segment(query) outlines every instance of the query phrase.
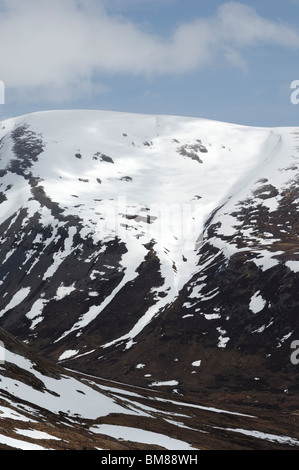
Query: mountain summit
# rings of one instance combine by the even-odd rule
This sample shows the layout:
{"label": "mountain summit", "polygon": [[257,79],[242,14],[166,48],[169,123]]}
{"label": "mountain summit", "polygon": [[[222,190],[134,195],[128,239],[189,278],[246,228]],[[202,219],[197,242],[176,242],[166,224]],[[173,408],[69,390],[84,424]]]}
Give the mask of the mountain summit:
{"label": "mountain summit", "polygon": [[212,393],[223,390],[235,393],[250,391],[279,393],[296,392],[296,365],[290,361],[292,341],[299,340],[298,316],[299,298],[298,206],[299,128],[257,128],[193,118],[143,115],[98,111],[50,111],[31,114],[2,121],[0,127],[0,326],[48,358],[63,366],[105,378],[152,388],[164,386],[171,392],[191,396],[208,390]]}

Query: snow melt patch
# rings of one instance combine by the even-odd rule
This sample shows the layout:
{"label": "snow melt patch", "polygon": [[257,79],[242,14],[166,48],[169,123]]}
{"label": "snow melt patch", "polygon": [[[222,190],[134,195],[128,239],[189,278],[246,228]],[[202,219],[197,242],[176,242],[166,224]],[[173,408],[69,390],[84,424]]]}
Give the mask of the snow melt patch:
{"label": "snow melt patch", "polygon": [[218,326],[217,330],[220,334],[219,338],[218,339],[218,347],[221,348],[225,348],[227,343],[230,339],[229,337],[223,335],[227,334],[225,333],[227,332],[219,327]]}
{"label": "snow melt patch", "polygon": [[0,406],[0,419],[7,419],[5,418],[12,419],[27,422],[34,422],[34,421],[25,416],[20,414],[14,410],[8,407],[4,406]]}
{"label": "snow melt patch", "polygon": [[258,313],[261,311],[262,311],[266,304],[266,302],[260,294],[260,291],[257,291],[251,298],[249,306],[250,310],[254,313]]}
{"label": "snow melt patch", "polygon": [[283,444],[287,444],[295,446],[299,446],[299,442],[297,439],[289,437],[290,436],[281,436],[268,433],[266,433],[254,430],[247,430],[239,428],[228,428],[214,427],[214,429],[219,429],[227,431],[239,433],[259,439],[265,440],[273,442],[277,442]]}
{"label": "snow melt patch", "polygon": [[21,288],[13,297],[9,303],[4,310],[0,312],[0,317],[1,317],[9,310],[17,306],[18,305],[26,298],[30,291],[30,287],[25,287],[27,288]]}
{"label": "snow melt patch", "polygon": [[194,448],[187,443],[173,438],[168,437],[168,436],[150,431],[142,430],[139,428],[134,428],[125,426],[109,425],[99,425],[90,429],[92,432],[108,435],[112,437],[126,441],[143,443],[154,445],[158,445],[163,447],[168,450],[190,450]]}
{"label": "snow melt patch", "polygon": [[193,365],[191,366],[198,367],[201,365],[201,360],[197,360],[199,361],[195,361],[191,364]]}
{"label": "snow melt patch", "polygon": [[44,308],[48,301],[42,298],[40,298],[36,300],[36,301],[32,306],[30,310],[26,313],[26,317],[33,321],[29,329],[33,330],[37,324],[41,322],[43,320],[42,313]]}
{"label": "snow melt patch", "polygon": [[47,449],[36,444],[34,444],[5,436],[1,434],[0,435],[0,443],[6,445],[10,446],[17,449],[24,450],[47,450]]}
{"label": "snow melt patch", "polygon": [[285,263],[286,266],[294,272],[297,273],[299,272],[299,261],[289,261]]}
{"label": "snow melt patch", "polygon": [[68,295],[75,290],[74,284],[70,286],[66,286],[62,284],[62,285],[58,287],[57,292],[56,290],[55,300],[60,300]]}
{"label": "snow melt patch", "polygon": [[72,357],[78,354],[79,352],[79,350],[68,350],[63,353],[62,353],[58,359],[58,361],[61,361]]}
{"label": "snow melt patch", "polygon": [[54,436],[44,432],[36,430],[30,429],[16,429],[15,432],[24,436],[34,439],[47,439],[60,440],[60,439]]}
{"label": "snow melt patch", "polygon": [[174,380],[169,380],[171,381],[163,381],[159,382],[159,381],[151,383],[151,386],[174,386],[179,384],[178,381]]}
{"label": "snow melt patch", "polygon": [[[24,357],[6,350],[5,355],[7,361],[32,374],[44,383],[45,388],[42,390],[35,389],[19,380],[8,377],[2,376],[1,389],[9,391],[9,393],[20,400],[33,403],[37,406],[57,414],[60,412],[67,413],[69,417],[74,416],[81,416],[87,419],[92,419],[108,415],[113,412],[132,414],[135,412],[130,411],[119,405],[112,399],[103,394],[100,390],[89,386],[71,377],[62,375],[59,379],[46,376],[36,370],[33,362]],[[0,443],[2,443],[0,435]]]}

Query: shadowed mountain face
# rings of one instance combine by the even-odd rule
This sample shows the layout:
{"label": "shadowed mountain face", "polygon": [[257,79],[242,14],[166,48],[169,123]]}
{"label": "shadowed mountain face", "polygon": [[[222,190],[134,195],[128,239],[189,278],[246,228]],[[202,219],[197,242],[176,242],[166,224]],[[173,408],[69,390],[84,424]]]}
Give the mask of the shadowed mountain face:
{"label": "shadowed mountain face", "polygon": [[66,111],[39,113],[3,121],[0,125],[0,326],[47,357],[65,366],[98,376],[146,387],[167,386],[167,390],[187,396],[206,391],[242,393],[248,392],[281,394],[296,393],[298,366],[291,361],[292,345],[299,337],[297,316],[299,300],[298,202],[299,134],[297,129],[259,129],[197,119],[128,115],[119,113]]}

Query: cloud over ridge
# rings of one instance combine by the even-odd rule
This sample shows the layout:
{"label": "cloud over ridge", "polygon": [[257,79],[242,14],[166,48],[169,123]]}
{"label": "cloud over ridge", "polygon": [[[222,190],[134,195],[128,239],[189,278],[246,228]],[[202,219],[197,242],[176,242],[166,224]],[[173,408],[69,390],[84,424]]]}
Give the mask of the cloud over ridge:
{"label": "cloud over ridge", "polygon": [[193,21],[176,26],[170,36],[166,38],[145,31],[137,24],[123,17],[109,14],[105,8],[105,3],[93,0],[26,0],[0,0],[0,77],[10,89],[23,92],[34,92],[39,96],[45,94],[67,99],[75,93],[101,91],[102,83],[95,85],[97,81],[104,82],[110,74],[125,74],[131,76],[153,77],[162,75],[187,74],[215,64],[220,58],[234,67],[246,67],[246,48],[257,46],[261,43],[292,48],[299,47],[299,33],[292,27],[260,16],[254,9],[239,2],[227,2],[222,4],[212,17],[195,17]]}

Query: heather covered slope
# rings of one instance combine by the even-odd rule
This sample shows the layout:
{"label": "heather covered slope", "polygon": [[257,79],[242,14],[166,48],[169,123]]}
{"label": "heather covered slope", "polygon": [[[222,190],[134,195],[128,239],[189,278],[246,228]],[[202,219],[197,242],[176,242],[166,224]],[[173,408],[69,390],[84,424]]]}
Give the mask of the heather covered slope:
{"label": "heather covered slope", "polygon": [[187,460],[196,450],[224,450],[265,449],[297,450],[299,445],[297,421],[298,415],[294,402],[290,402],[281,412],[274,402],[265,410],[256,399],[254,405],[247,398],[247,403],[238,403],[238,396],[227,395],[216,402],[212,396],[198,397],[194,400],[175,394],[170,394],[161,390],[135,387],[69,371],[42,357],[29,347],[0,328],[0,355],[4,361],[0,366],[0,450],[83,450],[118,451],[112,455],[117,456],[118,452],[132,450],[158,451],[183,451]]}

